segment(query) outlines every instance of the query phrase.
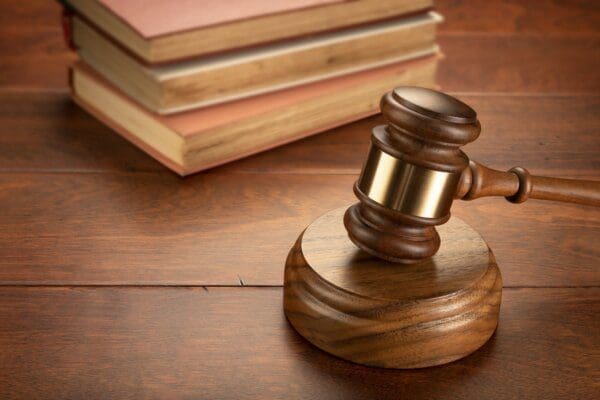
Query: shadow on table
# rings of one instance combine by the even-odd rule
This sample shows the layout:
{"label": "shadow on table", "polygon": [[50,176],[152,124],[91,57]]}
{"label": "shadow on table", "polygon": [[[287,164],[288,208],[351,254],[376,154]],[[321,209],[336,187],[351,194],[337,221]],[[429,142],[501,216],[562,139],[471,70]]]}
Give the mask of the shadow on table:
{"label": "shadow on table", "polygon": [[396,399],[405,395],[411,398],[456,398],[469,393],[477,393],[483,383],[480,375],[485,374],[486,365],[490,363],[496,352],[496,332],[484,346],[474,353],[460,360],[444,365],[420,369],[397,370],[364,366],[343,360],[318,349],[296,333],[287,321],[286,337],[290,351],[299,360],[294,367],[310,381],[314,380],[319,382],[319,392],[314,395],[318,397],[324,391],[334,390],[338,398],[376,398],[380,399],[391,398]]}

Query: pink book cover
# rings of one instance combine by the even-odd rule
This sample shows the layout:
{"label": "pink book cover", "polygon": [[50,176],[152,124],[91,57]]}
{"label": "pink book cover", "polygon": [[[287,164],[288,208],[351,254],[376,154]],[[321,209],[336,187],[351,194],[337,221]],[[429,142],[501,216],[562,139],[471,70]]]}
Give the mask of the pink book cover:
{"label": "pink book cover", "polygon": [[145,38],[151,38],[174,33],[216,25],[230,23],[267,15],[286,13],[303,9],[344,2],[347,0],[294,0],[276,1],[254,0],[157,0],[96,0]]}

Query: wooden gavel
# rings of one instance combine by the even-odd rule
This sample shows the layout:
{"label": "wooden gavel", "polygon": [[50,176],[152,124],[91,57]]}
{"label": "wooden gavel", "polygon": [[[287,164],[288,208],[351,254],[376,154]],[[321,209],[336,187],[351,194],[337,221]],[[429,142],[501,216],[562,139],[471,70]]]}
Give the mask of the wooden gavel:
{"label": "wooden gavel", "polygon": [[381,101],[381,112],[389,124],[375,127],[371,135],[372,142],[368,156],[354,190],[360,202],[348,208],[343,219],[350,239],[365,252],[388,261],[402,263],[414,263],[433,256],[440,247],[440,238],[434,226],[444,224],[450,217],[450,209],[454,199],[470,200],[486,196],[504,196],[509,202],[520,203],[530,198],[600,206],[600,182],[533,176],[525,168],[515,167],[506,172],[494,170],[470,160],[460,148],[478,137],[481,129],[476,112],[466,104],[449,95],[429,89],[413,87],[399,87],[385,95]]}

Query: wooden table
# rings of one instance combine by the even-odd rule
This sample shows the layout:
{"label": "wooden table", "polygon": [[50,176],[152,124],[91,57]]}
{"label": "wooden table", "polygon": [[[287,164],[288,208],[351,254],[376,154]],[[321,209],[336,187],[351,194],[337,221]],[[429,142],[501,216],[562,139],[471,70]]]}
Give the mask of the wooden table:
{"label": "wooden table", "polygon": [[[517,207],[497,198],[456,205],[454,212],[481,232],[497,256],[505,284],[500,321],[496,334],[480,351],[460,361],[431,369],[399,371],[362,367],[334,358],[312,347],[290,328],[282,312],[282,278],[285,255],[300,231],[319,214],[354,201],[351,189],[364,157],[371,127],[381,121],[377,116],[186,179],[180,179],[83,112],[68,99],[65,68],[73,57],[64,46],[59,24],[59,5],[48,1],[17,2],[4,0],[0,17],[0,371],[0,398],[316,398],[595,398],[600,391],[600,211],[587,207],[532,201]],[[471,156],[499,169],[521,164],[537,174],[600,179],[600,12],[598,2],[512,1],[438,1],[438,9],[446,18],[439,40],[446,56],[439,73],[439,84],[477,109],[484,129],[481,138],[467,149]]]}

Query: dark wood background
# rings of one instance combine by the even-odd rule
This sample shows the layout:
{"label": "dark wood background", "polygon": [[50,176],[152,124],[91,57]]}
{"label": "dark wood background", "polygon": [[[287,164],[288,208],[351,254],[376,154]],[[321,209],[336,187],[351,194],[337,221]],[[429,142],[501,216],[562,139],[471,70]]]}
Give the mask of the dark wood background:
{"label": "dark wood background", "polygon": [[[489,343],[473,355],[446,366],[421,370],[397,371],[363,367],[336,359],[310,346],[290,328],[282,312],[282,284],[284,258],[300,231],[318,215],[354,201],[351,189],[365,155],[371,127],[382,122],[378,116],[182,180],[86,114],[69,100],[65,71],[73,55],[65,48],[59,22],[59,4],[44,0],[26,2],[2,0],[0,22],[0,398],[380,398],[594,398],[600,390],[600,211],[588,207],[533,201],[517,206],[496,198],[455,205],[455,213],[480,231],[496,254],[505,282],[499,328]],[[446,18],[438,39],[446,56],[440,67],[439,82],[443,89],[463,98],[478,111],[483,127],[482,137],[466,149],[473,158],[503,170],[519,164],[538,174],[600,180],[600,3],[593,1],[437,1],[438,9]]]}

